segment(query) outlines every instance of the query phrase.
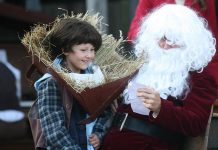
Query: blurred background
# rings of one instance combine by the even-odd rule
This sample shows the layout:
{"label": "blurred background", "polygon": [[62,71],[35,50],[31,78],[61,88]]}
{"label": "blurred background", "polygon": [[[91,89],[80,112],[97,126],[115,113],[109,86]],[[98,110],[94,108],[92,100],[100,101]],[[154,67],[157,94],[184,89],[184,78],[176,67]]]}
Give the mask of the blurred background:
{"label": "blurred background", "polygon": [[[71,15],[71,11],[75,14],[80,13],[84,13],[88,10],[93,13],[98,12],[104,17],[103,22],[109,25],[104,27],[105,33],[113,34],[115,38],[119,38],[120,34],[119,30],[122,30],[124,38],[126,37],[130,22],[134,14],[135,8],[138,2],[137,0],[60,0],[0,0],[0,150],[33,150],[34,146],[27,117],[28,111],[36,98],[36,94],[31,82],[27,80],[25,76],[27,69],[31,64],[31,58],[28,56],[27,51],[21,43],[21,39],[25,32],[29,31],[34,24],[41,23],[45,24],[53,21],[57,16],[67,12]],[[63,10],[57,9],[62,8]]]}
{"label": "blurred background", "polygon": [[[10,112],[9,115],[19,117],[22,121],[2,121],[0,117],[0,150],[34,150],[30,129],[28,124],[27,115],[29,109],[31,105],[36,98],[36,94],[32,85],[25,77],[26,70],[31,65],[31,58],[28,56],[27,51],[21,43],[20,38],[22,38],[25,32],[29,31],[31,26],[37,23],[48,23],[53,21],[55,17],[68,11],[69,15],[72,11],[75,14],[80,13],[84,13],[88,10],[94,12],[98,12],[104,17],[103,22],[109,25],[104,27],[105,33],[113,34],[115,38],[118,38],[120,34],[119,30],[123,31],[123,36],[126,37],[130,23],[134,15],[138,0],[0,0],[0,75],[0,80],[2,85],[0,85],[0,110],[13,109],[18,110],[24,113],[23,116],[18,114],[14,115],[15,112]],[[67,11],[60,10],[57,8],[61,8]],[[2,64],[1,65],[1,61],[6,63]]]}
{"label": "blurred background", "polygon": [[1,21],[0,26],[0,49],[4,49],[7,53],[8,60],[12,65],[21,70],[21,80],[22,84],[21,86],[22,92],[21,96],[22,100],[31,100],[35,98],[33,89],[29,85],[24,76],[25,75],[25,71],[31,63],[28,57],[27,58],[27,53],[20,41],[20,39],[26,31],[29,31],[31,26],[37,23],[48,23],[54,20],[55,17],[62,14],[67,12],[57,9],[60,8],[65,9],[70,14],[72,10],[74,14],[80,13],[84,13],[88,10],[91,10],[93,12],[100,12],[100,14],[104,16],[103,22],[104,22],[110,26],[105,26],[105,31],[112,34],[116,37],[119,37],[119,30],[122,30],[125,38],[127,33],[129,26],[131,20],[134,14],[135,8],[137,4],[137,0],[60,0],[8,0],[0,0],[0,17]]}

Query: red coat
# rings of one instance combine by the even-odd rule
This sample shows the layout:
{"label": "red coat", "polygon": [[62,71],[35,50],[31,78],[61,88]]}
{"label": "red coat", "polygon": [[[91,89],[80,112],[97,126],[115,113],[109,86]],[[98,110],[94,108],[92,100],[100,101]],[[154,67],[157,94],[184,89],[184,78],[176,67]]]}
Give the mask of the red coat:
{"label": "red coat", "polygon": [[[210,113],[211,107],[217,97],[218,81],[218,71],[217,73],[218,65],[218,55],[215,56],[208,66],[204,69],[202,73],[197,73],[195,72],[191,73],[190,83],[191,87],[190,91],[185,100],[181,100],[184,106],[175,106],[170,99],[166,100],[161,100],[161,109],[157,118],[153,118],[152,115],[147,117],[133,113],[130,107],[124,107],[120,106],[118,111],[124,112],[128,112],[132,116],[146,120],[151,123],[157,124],[169,130],[180,133],[184,135],[191,136],[197,136],[205,131]],[[182,144],[170,142],[169,143],[163,140],[156,138],[147,136],[130,130],[124,129],[121,132],[113,126],[106,136],[103,145],[103,150],[178,150],[182,148]]]}
{"label": "red coat", "polygon": [[[138,31],[138,27],[142,18],[148,14],[152,9],[157,7],[165,3],[174,4],[175,2],[175,0],[139,0],[139,2],[136,10],[135,15],[131,23],[131,25],[128,34],[128,39],[130,40],[134,40]],[[185,5],[190,7],[192,8],[196,11],[203,17],[208,21],[208,23],[209,27],[217,39],[218,32],[217,29],[216,15],[215,6],[215,1],[213,0],[206,0],[206,4],[207,8],[208,9],[204,10],[201,9],[199,4],[197,3],[193,3],[194,0],[185,0]]]}

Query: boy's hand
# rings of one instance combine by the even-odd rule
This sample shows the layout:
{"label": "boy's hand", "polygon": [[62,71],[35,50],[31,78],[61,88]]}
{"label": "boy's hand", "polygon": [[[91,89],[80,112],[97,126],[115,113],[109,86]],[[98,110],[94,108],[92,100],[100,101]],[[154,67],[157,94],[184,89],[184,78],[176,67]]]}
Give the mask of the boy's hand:
{"label": "boy's hand", "polygon": [[98,150],[100,147],[100,140],[96,134],[91,134],[89,137],[89,142],[93,147],[95,150]]}

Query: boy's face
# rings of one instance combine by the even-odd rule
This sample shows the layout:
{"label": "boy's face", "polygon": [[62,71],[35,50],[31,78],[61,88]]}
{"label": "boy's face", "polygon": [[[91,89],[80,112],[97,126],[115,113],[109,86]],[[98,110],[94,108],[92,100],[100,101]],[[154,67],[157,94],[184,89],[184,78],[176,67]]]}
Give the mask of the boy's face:
{"label": "boy's face", "polygon": [[71,70],[72,71],[76,73],[80,73],[81,70],[85,70],[88,66],[93,60],[95,56],[95,49],[92,44],[88,43],[84,43],[86,44],[81,44],[72,46],[72,51],[66,52],[64,54],[66,57],[66,59],[68,66]]}

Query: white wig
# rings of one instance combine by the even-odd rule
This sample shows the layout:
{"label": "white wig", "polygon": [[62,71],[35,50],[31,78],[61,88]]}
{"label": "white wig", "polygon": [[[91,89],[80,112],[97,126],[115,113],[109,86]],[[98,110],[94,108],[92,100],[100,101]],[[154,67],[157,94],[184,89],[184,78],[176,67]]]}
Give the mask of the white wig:
{"label": "white wig", "polygon": [[192,70],[200,70],[204,68],[212,58],[215,53],[215,39],[212,34],[207,28],[207,24],[206,20],[198,16],[195,11],[187,7],[182,5],[171,4],[167,4],[160,7],[156,9],[150,14],[147,17],[143,18],[141,26],[136,41],[135,52],[138,57],[144,51],[143,55],[149,54],[149,50],[152,50],[150,45],[156,45],[160,39],[165,36],[168,39],[178,45],[184,46],[187,51],[181,52],[181,57],[187,59],[185,60],[189,62],[188,67]]}
{"label": "white wig", "polygon": [[[210,62],[212,58],[215,53],[215,38],[213,37],[211,32],[207,29],[207,25],[205,20],[197,15],[193,10],[185,6],[173,4],[166,4],[154,10],[152,13],[142,20],[142,23],[137,38],[135,49],[135,53],[138,57],[140,54],[145,56],[149,60],[148,64],[143,65],[140,69],[139,72],[133,80],[134,81],[145,85],[154,88],[162,94],[169,96],[177,97],[184,96],[189,90],[188,78],[190,71],[202,71],[205,66]],[[162,49],[159,45],[159,41],[164,37],[172,43],[181,46],[178,48],[174,48],[167,50]]]}

